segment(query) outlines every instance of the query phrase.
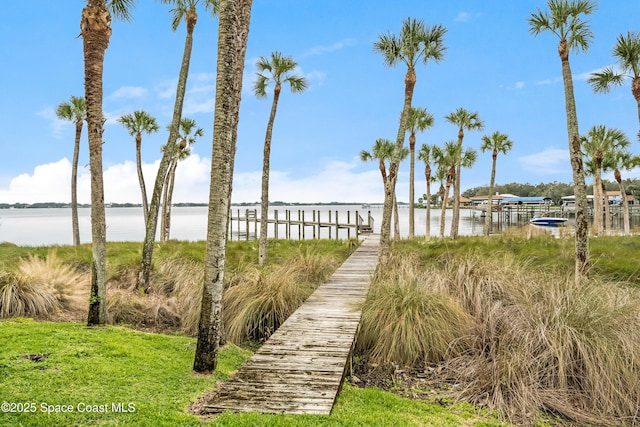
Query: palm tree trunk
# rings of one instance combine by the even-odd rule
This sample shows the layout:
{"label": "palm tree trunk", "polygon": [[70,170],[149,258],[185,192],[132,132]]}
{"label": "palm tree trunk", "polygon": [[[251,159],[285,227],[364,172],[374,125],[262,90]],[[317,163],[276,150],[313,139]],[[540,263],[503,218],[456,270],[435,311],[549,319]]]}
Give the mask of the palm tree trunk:
{"label": "palm tree trunk", "polygon": [[136,162],[138,178],[140,186],[141,191],[143,212],[144,220],[146,226],[148,219],[148,203],[145,183],[143,174],[142,170],[141,159],[141,139],[139,135],[136,138]]}
{"label": "palm tree trunk", "polygon": [[630,218],[629,205],[627,200],[625,187],[623,182],[621,178],[620,172],[617,168],[614,171],[614,176],[619,188],[622,200],[623,212],[623,223],[624,235],[630,235]]}
{"label": "palm tree trunk", "polygon": [[239,106],[242,85],[237,72],[243,69],[248,34],[252,0],[223,0],[220,5],[215,109],[214,114],[214,129],[206,252],[202,302],[194,364],[194,371],[200,373],[210,373],[216,370],[221,331],[222,301],[227,241],[227,228],[231,198],[231,190],[233,174],[233,157],[235,153]]}
{"label": "palm tree trunk", "polygon": [[102,111],[104,54],[108,46],[111,32],[111,17],[104,0],[88,0],[87,6],[82,10],[81,27],[84,50],[85,93],[89,147],[89,160],[91,176],[91,203],[92,249],[91,280],[88,320],[88,325],[103,325],[106,321],[106,227],[103,178],[102,155],[103,112]]}
{"label": "palm tree trunk", "polygon": [[445,229],[445,225],[446,209],[448,202],[448,197],[451,185],[451,179],[452,178],[448,177],[446,183],[444,194],[442,201],[441,211],[440,226],[440,235],[439,233],[440,238],[444,238]]}
{"label": "palm tree trunk", "polygon": [[603,185],[601,177],[601,169],[597,166],[594,172],[593,187],[593,217],[595,233],[596,236],[603,234],[603,230],[604,226],[603,217],[604,210],[603,201]]}
{"label": "palm tree trunk", "polygon": [[160,217],[160,241],[165,242],[169,237],[165,234],[166,226],[167,212],[168,206],[170,202],[169,189],[171,182],[171,171],[174,165],[178,161],[175,157],[171,163],[168,170],[163,184],[162,199],[162,203]]}
{"label": "palm tree trunk", "polygon": [[411,107],[413,93],[416,81],[415,69],[407,69],[405,80],[404,102],[397,136],[394,154],[389,169],[389,173],[387,181],[384,187],[385,193],[381,225],[379,261],[385,262],[389,255],[390,251],[391,218],[397,178],[406,131],[408,119],[409,111]]}
{"label": "palm tree trunk", "polygon": [[193,32],[197,19],[197,14],[195,19],[187,19],[187,32],[177,87],[173,115],[167,144],[162,156],[156,177],[151,201],[149,209],[143,245],[143,251],[141,259],[141,268],[138,277],[137,288],[147,290],[150,286],[150,277],[154,245],[156,235],[159,211],[163,186],[169,167],[175,155],[175,150],[172,149],[179,135],[179,128],[185,95],[193,41]]}
{"label": "palm tree trunk", "polygon": [[582,156],[572,77],[568,54],[567,42],[562,40],[558,49],[562,64],[562,71],[564,86],[569,149],[574,183],[574,192],[576,204],[575,215],[576,215],[575,250],[576,259],[575,266],[575,282],[580,283],[588,275],[589,269],[589,227],[587,215],[587,206],[586,189]]}
{"label": "palm tree trunk", "polygon": [[262,175],[261,198],[260,234],[259,243],[259,265],[262,266],[266,263],[267,259],[268,218],[269,196],[270,153],[273,125],[275,120],[280,91],[280,86],[276,84],[272,106],[266,132],[263,153],[263,166]]}
{"label": "palm tree trunk", "polygon": [[601,189],[601,193],[603,201],[604,219],[604,229],[605,235],[610,235],[611,231],[611,216],[610,211],[609,200],[604,183],[603,184],[602,179],[600,179]]}
{"label": "palm tree trunk", "polygon": [[409,225],[408,238],[413,240],[415,231],[414,228],[415,224],[414,219],[414,208],[415,210],[414,201],[415,196],[414,179],[415,157],[415,134],[410,139],[410,167],[409,190]]}
{"label": "palm tree trunk", "polygon": [[164,215],[164,226],[162,230],[164,237],[164,242],[170,239],[171,220],[172,204],[172,199],[174,188],[175,179],[178,162],[176,158],[168,174],[169,178],[167,196],[165,200],[166,202],[166,211],[163,205]]}
{"label": "palm tree trunk", "polygon": [[80,143],[83,124],[82,120],[76,121],[76,130],[72,165],[71,188],[71,198],[72,220],[72,231],[73,245],[79,247],[80,243],[78,209],[77,192],[77,176],[79,157]]}
{"label": "palm tree trunk", "polygon": [[397,198],[397,196],[395,196],[393,201],[394,205],[394,214],[393,212],[394,218],[394,240],[397,241],[400,239],[400,235],[399,216]]}
{"label": "palm tree trunk", "polygon": [[631,90],[635,100],[636,100],[638,112],[638,119],[640,124],[640,77],[634,77],[632,80]]}
{"label": "palm tree trunk", "polygon": [[[460,210],[460,191],[461,193],[460,183],[461,163],[459,162],[456,166],[456,174],[454,184],[453,216],[452,217],[451,231],[450,234],[453,239],[457,239],[458,235],[459,226]],[[458,145],[462,146],[462,141],[460,141]],[[462,153],[462,150],[459,151]]]}
{"label": "palm tree trunk", "polygon": [[430,234],[431,222],[430,218],[431,214],[431,205],[430,182],[430,174],[427,168],[425,168],[426,188],[426,223],[425,236],[425,240],[430,240]]}
{"label": "palm tree trunk", "polygon": [[497,154],[496,149],[493,152],[492,169],[489,188],[488,192],[489,192],[487,200],[487,207],[485,219],[485,228],[484,233],[486,237],[490,234],[492,225],[492,212],[493,214],[492,205],[492,198],[494,189],[496,168]]}

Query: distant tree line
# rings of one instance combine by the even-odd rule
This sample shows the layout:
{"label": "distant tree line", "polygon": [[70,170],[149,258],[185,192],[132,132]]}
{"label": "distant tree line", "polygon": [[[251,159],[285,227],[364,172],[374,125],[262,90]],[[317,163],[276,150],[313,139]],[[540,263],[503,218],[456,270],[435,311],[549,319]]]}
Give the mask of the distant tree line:
{"label": "distant tree line", "polygon": [[[562,196],[574,195],[573,184],[554,181],[550,183],[542,183],[536,184],[524,183],[510,183],[501,185],[496,184],[494,188],[494,193],[507,194],[512,194],[521,197],[529,197],[540,196],[551,197],[556,204],[560,203]],[[627,194],[636,195],[640,190],[640,179],[624,179]],[[483,196],[488,194],[489,186],[480,186],[469,189],[461,194],[465,197]],[[607,191],[616,191],[619,189],[617,183],[613,181],[602,180]],[[593,194],[593,185],[587,185],[587,194]],[[640,193],[637,194],[640,198]]]}

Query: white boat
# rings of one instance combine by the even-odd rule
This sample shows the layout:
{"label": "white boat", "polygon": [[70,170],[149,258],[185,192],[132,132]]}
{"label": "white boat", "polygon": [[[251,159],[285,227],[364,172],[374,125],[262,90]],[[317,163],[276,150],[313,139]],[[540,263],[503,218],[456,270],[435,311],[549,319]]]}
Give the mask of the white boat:
{"label": "white boat", "polygon": [[567,220],[566,218],[546,217],[534,217],[530,220],[530,224],[542,226],[549,226],[556,227],[561,226],[565,224]]}

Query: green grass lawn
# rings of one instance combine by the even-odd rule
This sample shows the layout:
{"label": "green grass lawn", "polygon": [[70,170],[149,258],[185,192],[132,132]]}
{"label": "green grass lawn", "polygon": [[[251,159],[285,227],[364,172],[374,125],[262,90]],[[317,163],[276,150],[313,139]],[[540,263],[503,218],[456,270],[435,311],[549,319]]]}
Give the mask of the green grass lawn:
{"label": "green grass lawn", "polygon": [[[150,334],[119,327],[86,328],[83,324],[38,322],[27,319],[0,320],[0,401],[9,403],[8,411],[4,404],[0,416],[0,426],[60,426],[115,425],[164,426],[200,425],[203,421],[187,412],[189,403],[214,387],[215,383],[237,370],[250,355],[249,351],[228,345],[221,351],[217,373],[211,376],[194,375],[191,370],[195,348],[195,339],[189,337]],[[315,426],[384,426],[388,425],[401,426],[488,426],[501,424],[467,405],[460,404],[443,406],[425,401],[413,401],[376,389],[361,389],[347,385],[343,389],[331,416],[300,416],[248,414],[224,414],[207,421],[210,425],[233,426]],[[30,355],[46,355],[41,361],[33,361]]]}

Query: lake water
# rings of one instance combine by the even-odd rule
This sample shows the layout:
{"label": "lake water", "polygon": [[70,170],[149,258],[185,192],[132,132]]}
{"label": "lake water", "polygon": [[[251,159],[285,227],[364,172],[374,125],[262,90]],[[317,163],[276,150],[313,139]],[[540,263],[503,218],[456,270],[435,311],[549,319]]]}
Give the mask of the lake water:
{"label": "lake water", "polygon": [[[0,242],[8,242],[28,246],[55,245],[72,245],[71,218],[71,208],[53,208],[51,209],[0,209]],[[374,231],[379,232],[382,219],[382,207],[375,206],[364,208],[359,205],[343,205],[339,206],[294,206],[273,208],[269,210],[269,218],[275,218],[274,210],[278,210],[278,219],[284,220],[288,209],[293,220],[303,213],[306,221],[312,220],[314,210],[322,222],[328,222],[330,210],[333,223],[337,212],[340,224],[346,222],[349,214],[351,223],[355,223],[355,215],[356,211],[366,220],[369,211],[374,221]],[[142,241],[145,234],[142,208],[106,208],[107,241]],[[180,240],[195,241],[206,239],[207,226],[207,207],[173,207],[172,211],[171,238]],[[480,217],[479,212],[468,209],[462,209],[459,231],[459,235],[482,235],[484,219]],[[83,244],[91,241],[90,208],[80,208],[79,213],[80,239]],[[415,209],[415,234],[425,236],[426,209]],[[402,237],[408,236],[408,208],[402,205],[399,209],[400,231]],[[439,235],[440,209],[431,209],[431,236]],[[449,235],[451,220],[451,211],[447,209],[445,235]],[[234,206],[231,211],[234,217],[239,213],[243,217],[247,208]],[[285,224],[278,227],[278,238],[285,238],[287,232]],[[291,238],[297,239],[299,234],[297,226],[291,226]],[[329,238],[329,228],[323,228],[318,238]],[[232,239],[237,239],[238,226],[234,222]],[[341,229],[338,238],[347,238],[347,230]],[[311,238],[313,232],[308,227],[305,231],[305,238]],[[270,236],[274,238],[275,228],[272,224],[269,229]],[[331,229],[331,237],[336,238],[335,229]],[[244,222],[240,231],[244,233]],[[252,225],[249,234],[253,233]]]}

